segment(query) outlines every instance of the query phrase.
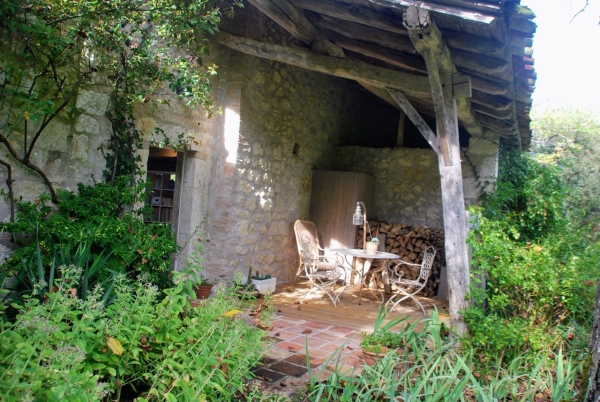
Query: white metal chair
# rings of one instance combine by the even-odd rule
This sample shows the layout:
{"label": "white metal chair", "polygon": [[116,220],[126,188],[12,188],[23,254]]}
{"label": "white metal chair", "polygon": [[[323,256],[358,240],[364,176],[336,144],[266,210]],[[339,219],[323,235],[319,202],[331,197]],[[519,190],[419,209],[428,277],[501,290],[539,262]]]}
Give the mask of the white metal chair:
{"label": "white metal chair", "polygon": [[[422,290],[426,285],[430,275],[436,252],[434,246],[429,246],[425,250],[421,264],[410,263],[400,260],[389,268],[389,278],[390,284],[395,285],[396,289],[396,293],[386,302],[386,306],[392,302],[390,310],[395,308],[399,303],[408,298],[412,299],[420,308],[425,316],[426,315],[424,307],[414,296]],[[414,266],[419,267],[419,275],[415,280],[405,278],[405,272],[400,268]],[[394,301],[397,297],[399,299]]]}
{"label": "white metal chair", "polygon": [[326,250],[320,247],[319,240],[316,227],[314,223],[310,221],[298,220],[294,224],[294,230],[298,249],[299,259],[299,264],[293,284],[295,283],[299,275],[304,271],[305,267],[303,259],[302,244],[304,237],[308,237],[310,242],[310,250],[318,256],[325,256]]}
{"label": "white metal chair", "polygon": [[300,243],[300,247],[302,256],[302,262],[305,274],[309,280],[311,287],[302,300],[303,301],[312,293],[316,290],[321,290],[330,298],[335,307],[342,292],[337,295],[335,290],[337,281],[341,278],[343,271],[338,268],[338,255],[335,256],[335,261],[331,261],[332,257],[328,257],[318,254],[313,247],[311,239],[307,236],[303,236]]}

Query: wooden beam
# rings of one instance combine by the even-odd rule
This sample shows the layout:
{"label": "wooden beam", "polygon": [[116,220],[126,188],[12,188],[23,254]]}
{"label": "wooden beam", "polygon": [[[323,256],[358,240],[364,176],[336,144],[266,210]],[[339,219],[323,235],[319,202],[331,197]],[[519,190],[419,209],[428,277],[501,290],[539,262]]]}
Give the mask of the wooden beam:
{"label": "wooden beam", "polygon": [[351,5],[346,5],[330,0],[291,0],[291,3],[296,7],[317,12],[323,14],[340,18],[349,21],[357,22],[369,26],[386,30],[392,32],[407,34],[407,30],[403,27],[400,19],[364,8]]}
{"label": "wooden beam", "polygon": [[440,154],[440,144],[436,135],[427,124],[418,112],[407,99],[402,92],[388,88],[387,91],[397,103],[406,115],[419,130],[420,132],[437,154]]}
{"label": "wooden beam", "polygon": [[300,12],[285,0],[275,3],[269,0],[246,0],[262,12],[295,37],[310,45],[318,35],[318,32],[315,27],[310,24],[303,23],[302,18],[299,18]]}
{"label": "wooden beam", "polygon": [[[382,53],[386,52],[385,48],[395,49],[403,52],[402,56],[409,58],[408,62],[412,63],[417,69],[425,69],[424,64],[421,57],[413,55],[414,51],[414,46],[408,37],[404,34],[396,33],[377,28],[369,27],[356,22],[349,22],[329,15],[326,19],[319,14],[314,14],[309,19],[317,28],[338,34],[338,38],[344,37],[364,42],[363,47],[367,48],[373,46],[383,49]],[[498,42],[488,40],[465,34],[457,34],[447,30],[442,32],[446,41],[446,32],[450,35],[453,44],[458,45],[451,52],[452,58],[458,69],[465,69],[474,70],[484,74],[492,74],[508,69],[508,62],[476,52],[495,54],[503,50],[504,45]],[[454,48],[448,43],[449,48]],[[343,47],[338,41],[338,45]]]}
{"label": "wooden beam", "polygon": [[363,55],[381,60],[392,65],[420,73],[426,74],[426,67],[424,61],[420,56],[411,54],[395,52],[386,47],[375,44],[371,44],[347,38],[347,37],[331,31],[326,30],[323,34],[332,42],[344,49],[363,54]]}
{"label": "wooden beam", "polygon": [[438,136],[441,151],[438,155],[441,181],[445,237],[445,245],[448,279],[450,324],[459,336],[466,335],[467,328],[461,312],[468,307],[466,296],[470,286],[469,265],[466,243],[466,217],[462,179],[456,102],[452,93],[452,77],[456,71],[450,60],[448,50],[442,41],[441,35],[429,12],[413,4],[404,12],[404,23],[415,46],[425,59],[429,75],[436,116]]}
{"label": "wooden beam", "polygon": [[[510,90],[510,84],[506,82],[499,82],[491,81],[487,79],[481,77],[470,75],[471,79],[472,88],[485,93],[492,95],[508,95]],[[462,72],[461,68],[457,69]]]}
{"label": "wooden beam", "polygon": [[404,145],[405,124],[406,117],[406,113],[401,110],[400,113],[398,125],[397,140],[397,146],[399,147],[403,147]]}
{"label": "wooden beam", "polygon": [[512,109],[512,100],[506,97],[498,95],[491,95],[487,93],[479,91],[474,88],[472,92],[473,94],[471,101],[478,104],[483,105],[496,110],[507,110]]}
{"label": "wooden beam", "polygon": [[410,74],[374,66],[361,62],[345,59],[315,54],[301,49],[293,49],[288,47],[260,42],[221,31],[214,36],[216,43],[249,55],[285,63],[313,71],[353,80],[365,82],[376,87],[398,89],[408,94],[423,95],[430,93],[429,84],[427,77]]}
{"label": "wooden beam", "polygon": [[364,88],[370,92],[383,100],[392,106],[397,109],[399,108],[397,103],[395,101],[385,89],[371,85],[368,84],[360,81],[357,82]]}

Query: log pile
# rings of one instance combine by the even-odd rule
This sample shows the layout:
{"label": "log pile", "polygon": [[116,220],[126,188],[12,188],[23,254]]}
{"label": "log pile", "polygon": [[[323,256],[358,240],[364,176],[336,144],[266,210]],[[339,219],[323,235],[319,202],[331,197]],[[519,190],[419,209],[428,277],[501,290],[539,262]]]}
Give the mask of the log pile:
{"label": "log pile", "polygon": [[[430,228],[422,226],[414,226],[398,223],[394,224],[390,224],[386,222],[369,222],[370,232],[373,236],[381,235],[385,235],[385,251],[398,255],[404,261],[417,264],[421,263],[424,251],[429,246],[433,246],[436,250],[436,254],[431,275],[426,286],[420,294],[422,296],[431,297],[436,295],[440,279],[440,272],[442,264],[445,264],[444,241],[444,230],[439,228]],[[420,270],[416,267],[409,269],[405,269],[405,276],[409,279],[416,279]],[[360,227],[357,239],[357,248],[363,248],[363,229]],[[373,261],[373,268],[377,266],[378,260]],[[367,241],[370,241],[371,235],[367,233]],[[393,259],[390,264],[394,263]]]}

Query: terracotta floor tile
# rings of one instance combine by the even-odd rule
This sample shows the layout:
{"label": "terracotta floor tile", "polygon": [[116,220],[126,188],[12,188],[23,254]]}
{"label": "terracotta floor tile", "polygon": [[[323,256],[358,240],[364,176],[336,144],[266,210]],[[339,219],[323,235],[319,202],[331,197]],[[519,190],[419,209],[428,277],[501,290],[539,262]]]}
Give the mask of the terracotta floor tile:
{"label": "terracotta floor tile", "polygon": [[286,331],[291,332],[293,332],[298,334],[309,335],[314,333],[318,331],[317,330],[310,328],[307,327],[303,324],[299,324],[286,328]]}
{"label": "terracotta floor tile", "polygon": [[262,368],[257,368],[259,369],[253,370],[253,371],[255,375],[264,381],[272,383],[280,380],[286,377],[286,375],[282,373],[277,372]]}
{"label": "terracotta floor tile", "polygon": [[314,321],[309,321],[302,324],[302,325],[306,327],[315,329],[324,330],[330,327],[330,325],[328,324],[323,323]]}
{"label": "terracotta floor tile", "polygon": [[276,319],[274,323],[273,324],[273,328],[280,329],[282,329],[296,324],[293,322],[287,319]]}
{"label": "terracotta floor tile", "polygon": [[273,336],[276,336],[279,340],[279,342],[287,340],[290,340],[298,337],[298,333],[296,333],[284,330],[279,330],[274,333]]}
{"label": "terracotta floor tile", "polygon": [[296,343],[299,344],[303,344],[308,343],[309,348],[319,348],[319,347],[328,343],[328,341],[323,340],[308,336],[301,336],[290,340],[290,342]]}
{"label": "terracotta floor tile", "polygon": [[280,361],[270,366],[270,370],[287,375],[295,377],[299,377],[303,375],[307,372],[307,368],[294,364],[284,361]]}
{"label": "terracotta floor tile", "polygon": [[335,340],[340,338],[340,335],[338,334],[334,334],[323,331],[321,332],[315,333],[313,337],[317,339],[319,339],[327,341]]}
{"label": "terracotta floor tile", "polygon": [[294,353],[301,351],[305,349],[305,346],[303,345],[298,344],[284,341],[275,345],[276,348],[286,351]]}
{"label": "terracotta floor tile", "polygon": [[344,334],[344,335],[349,334],[354,332],[354,330],[350,328],[346,327],[338,326],[330,326],[327,330],[327,332],[332,332]]}
{"label": "terracotta floor tile", "polygon": [[321,345],[319,348],[320,350],[330,352],[328,353],[332,353],[336,351],[337,350],[342,351],[345,349],[339,347],[341,346],[334,343],[326,343],[328,344]]}
{"label": "terracotta floor tile", "polygon": [[[295,354],[283,360],[286,362],[298,365],[304,367],[306,367],[306,355],[304,354]],[[323,358],[316,358],[312,357],[312,359],[309,354],[309,363],[312,369],[318,366],[323,363]]]}
{"label": "terracotta floor tile", "polygon": [[287,350],[283,350],[272,346],[272,347],[267,350],[263,355],[263,357],[265,357],[274,361],[276,361],[283,360],[293,354]]}
{"label": "terracotta floor tile", "polygon": [[311,358],[326,358],[330,356],[330,353],[327,351],[317,349],[313,348],[309,348],[309,356],[311,356]]}

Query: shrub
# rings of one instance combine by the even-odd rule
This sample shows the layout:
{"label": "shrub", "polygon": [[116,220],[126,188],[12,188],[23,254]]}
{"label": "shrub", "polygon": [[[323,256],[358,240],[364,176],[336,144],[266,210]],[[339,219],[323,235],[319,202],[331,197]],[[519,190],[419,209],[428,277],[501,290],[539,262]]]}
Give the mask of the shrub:
{"label": "shrub", "polygon": [[[148,275],[149,280],[162,289],[172,285],[170,276],[171,256],[180,249],[168,225],[143,221],[143,211],[128,211],[126,205],[133,205],[142,189],[130,186],[127,176],[117,179],[114,186],[104,183],[98,183],[92,186],[78,185],[78,193],[58,190],[60,200],[54,212],[47,204],[48,196],[42,195],[36,203],[21,202],[15,223],[2,223],[0,227],[4,232],[10,232],[19,246],[15,252],[2,267],[3,275],[19,277],[14,289],[21,293],[29,294],[37,283],[46,282],[46,289],[51,279],[53,266],[72,263],[71,257],[76,255],[78,249],[86,248],[86,258],[79,259],[84,269],[100,259],[102,263],[95,273],[98,282],[103,283],[116,273],[126,273],[134,276]],[[35,272],[34,278],[26,273]]]}
{"label": "shrub", "polygon": [[581,332],[578,328],[590,326],[594,304],[595,281],[599,275],[595,264],[597,243],[589,240],[587,227],[577,227],[565,219],[564,194],[554,170],[543,166],[525,154],[509,152],[503,156],[496,192],[485,195],[483,206],[471,208],[471,213],[479,217],[479,227],[470,234],[469,242],[472,246],[472,265],[473,283],[485,277],[486,291],[475,287],[472,294],[477,303],[465,312],[465,319],[472,335],[471,343],[491,354],[503,353],[511,358],[524,353],[555,350],[558,345],[570,345]]}
{"label": "shrub", "polygon": [[243,380],[250,375],[249,369],[259,360],[263,346],[260,339],[265,333],[256,327],[252,318],[242,311],[237,301],[222,293],[196,308],[190,308],[185,287],[186,275],[176,273],[176,286],[165,291],[166,297],[158,303],[159,289],[142,278],[132,283],[122,276],[117,278],[114,303],[103,309],[101,288],[96,288],[85,303],[74,295],[74,289],[81,278],[81,267],[61,267],[57,290],[48,293],[46,304],[35,298],[28,298],[14,324],[4,323],[0,336],[0,393],[8,400],[38,399],[43,400],[97,400],[103,395],[111,393],[114,400],[120,400],[122,390],[133,390],[140,400],[160,399],[173,400],[231,400],[236,392],[243,390]]}

